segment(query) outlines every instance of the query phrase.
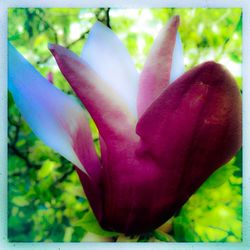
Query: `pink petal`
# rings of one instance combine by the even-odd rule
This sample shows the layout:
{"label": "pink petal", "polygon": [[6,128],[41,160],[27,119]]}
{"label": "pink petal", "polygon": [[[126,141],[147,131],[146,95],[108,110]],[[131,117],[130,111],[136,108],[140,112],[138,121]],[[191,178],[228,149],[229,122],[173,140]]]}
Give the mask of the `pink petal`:
{"label": "pink petal", "polygon": [[[179,25],[179,16],[174,16],[169,22],[167,26],[163,28],[154,43],[146,62],[140,77],[139,84],[138,100],[137,101],[138,116],[140,117],[144,112],[150,105],[162,92],[166,88],[169,83],[170,79],[172,64],[173,53],[176,43],[176,39],[177,29]],[[175,54],[178,59],[178,51],[176,51]],[[178,45],[175,50],[179,49]]]}
{"label": "pink petal", "polygon": [[135,135],[134,131],[135,123],[135,119],[131,112],[128,109],[126,104],[116,96],[115,92],[90,68],[86,62],[70,51],[58,45],[51,45],[50,49],[56,60],[63,74],[93,118],[96,124],[101,136],[107,145],[107,147],[111,147],[115,150],[123,140],[132,140]]}

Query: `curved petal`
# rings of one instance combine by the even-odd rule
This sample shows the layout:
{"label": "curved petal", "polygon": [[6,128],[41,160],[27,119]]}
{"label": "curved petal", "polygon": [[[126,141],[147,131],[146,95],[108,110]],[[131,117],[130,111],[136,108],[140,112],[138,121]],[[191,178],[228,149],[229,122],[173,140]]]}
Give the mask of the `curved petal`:
{"label": "curved petal", "polygon": [[146,155],[156,160],[161,166],[163,173],[165,170],[166,182],[169,186],[169,192],[176,197],[176,206],[180,207],[188,198],[214,170],[224,164],[238,151],[241,145],[241,97],[235,81],[231,74],[221,65],[211,62],[206,62],[192,69],[179,78],[166,89],[162,94],[147,110],[138,122],[137,128],[137,132],[141,138],[141,141],[137,151],[138,155]]}
{"label": "curved petal", "polygon": [[[140,78],[139,83],[139,87],[137,104],[138,116],[140,117],[144,112],[150,105],[162,92],[166,88],[170,81],[170,76],[172,72],[171,78],[174,79],[180,72],[175,70],[174,67],[179,67],[179,60],[182,54],[180,50],[181,48],[179,38],[176,39],[177,30],[179,25],[179,16],[174,16],[162,30],[161,30],[152,47],[142,72]],[[172,65],[172,61],[176,62]]]}
{"label": "curved petal", "polygon": [[118,148],[122,141],[123,140],[133,140],[135,134],[134,130],[135,126],[135,118],[128,109],[126,104],[121,101],[116,95],[111,88],[109,88],[101,78],[91,69],[87,63],[72,52],[61,46],[57,45],[50,45],[50,49],[56,60],[61,71],[93,118],[99,131],[101,136],[104,140],[108,147]]}
{"label": "curved petal", "polygon": [[138,74],[136,70],[135,66],[127,50],[122,43],[112,31],[112,30],[107,27],[100,22],[96,22],[89,34],[89,36],[83,48],[81,56],[82,59],[87,62],[90,67],[125,101],[129,108],[132,113],[136,116],[136,100],[138,84]]}
{"label": "curved petal", "polygon": [[87,120],[85,118],[83,108],[71,98],[55,87],[46,79],[42,77],[28,61],[24,59],[13,46],[9,43],[9,69],[8,73],[9,81],[9,89],[12,94],[16,104],[23,116],[30,126],[36,135],[48,145],[58,152],[82,170],[93,177],[99,175],[100,167],[99,160],[95,152],[91,135]]}

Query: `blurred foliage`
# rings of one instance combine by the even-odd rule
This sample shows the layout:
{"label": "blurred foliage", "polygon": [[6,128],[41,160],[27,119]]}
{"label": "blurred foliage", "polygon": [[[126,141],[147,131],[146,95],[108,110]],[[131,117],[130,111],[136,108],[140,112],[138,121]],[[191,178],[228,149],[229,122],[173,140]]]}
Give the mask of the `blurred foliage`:
{"label": "blurred foliage", "polygon": [[[8,176],[8,232],[9,240],[19,242],[30,241],[63,242],[76,241],[126,241],[135,242],[158,241],[214,241],[231,242],[242,241],[242,158],[241,151],[227,164],[216,171],[189,200],[177,214],[155,231],[147,234],[128,237],[121,234],[107,232],[101,229],[91,211],[88,202],[85,197],[77,175],[72,165],[37,139],[20,115],[10,94],[9,99],[9,127],[8,131],[9,141]],[[16,8],[9,10],[9,39],[18,50],[46,77],[49,72],[53,73],[54,84],[66,92],[73,94],[71,89],[59,71],[47,48],[48,42],[61,44],[77,53],[80,52],[90,29],[96,20],[100,21],[111,27],[127,47],[140,71],[155,37],[160,29],[172,15],[179,14],[181,18],[180,34],[183,42],[186,70],[205,60],[215,60],[227,66],[235,76],[241,89],[241,43],[242,21],[240,9],[113,9],[30,9]],[[98,134],[94,123],[90,120],[94,141],[98,142]]]}

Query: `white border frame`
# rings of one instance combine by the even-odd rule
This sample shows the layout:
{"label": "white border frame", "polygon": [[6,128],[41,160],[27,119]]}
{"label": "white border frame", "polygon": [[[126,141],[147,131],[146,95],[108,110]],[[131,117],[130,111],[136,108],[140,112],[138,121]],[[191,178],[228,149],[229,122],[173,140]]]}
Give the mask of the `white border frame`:
{"label": "white border frame", "polygon": [[[233,249],[250,249],[250,1],[248,0],[0,0],[0,95],[0,205],[0,249],[13,250],[17,249],[21,250],[44,250],[64,250],[72,249],[76,250],[89,249],[105,249],[109,250],[114,249],[127,249],[131,248],[136,249],[167,249],[171,250],[180,249],[197,249],[201,250],[222,249],[228,250]],[[243,11],[243,62],[242,68],[243,84],[243,241],[240,243],[148,243],[9,243],[7,239],[7,9],[11,7],[66,7],[70,8],[87,7],[127,7],[131,8],[136,7],[165,7],[188,8],[227,8],[240,7]]]}

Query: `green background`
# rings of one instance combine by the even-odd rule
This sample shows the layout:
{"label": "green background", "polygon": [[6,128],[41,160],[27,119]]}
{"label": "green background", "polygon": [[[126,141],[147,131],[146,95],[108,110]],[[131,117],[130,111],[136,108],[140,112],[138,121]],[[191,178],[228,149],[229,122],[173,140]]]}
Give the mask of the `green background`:
{"label": "green background", "polygon": [[[42,143],[32,132],[20,115],[10,94],[8,108],[8,144],[9,148],[8,161],[8,239],[15,242],[38,241],[56,242],[61,241],[155,241],[236,242],[242,240],[242,158],[241,151],[227,164],[216,171],[189,200],[176,215],[158,229],[147,234],[130,237],[120,234],[103,231],[98,224],[89,208],[89,204],[85,197],[77,175],[69,162]],[[79,54],[93,24],[98,20],[112,28],[128,49],[139,71],[141,70],[153,41],[159,30],[171,16],[176,14],[180,15],[181,23],[179,30],[183,44],[186,70],[206,60],[214,60],[223,64],[231,70],[241,90],[241,69],[242,15],[240,9],[106,9],[26,9],[17,8],[9,10],[8,38],[17,49],[46,77],[49,72],[53,73],[54,84],[69,94],[73,94],[71,89],[59,71],[47,48],[48,42],[61,44]],[[94,141],[98,143],[98,131],[90,120]]]}

